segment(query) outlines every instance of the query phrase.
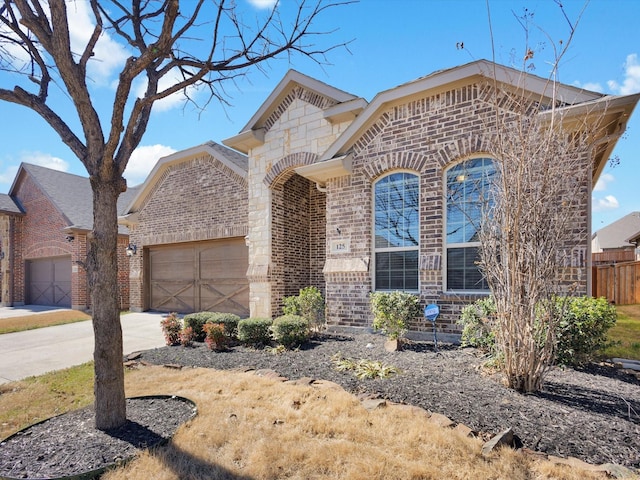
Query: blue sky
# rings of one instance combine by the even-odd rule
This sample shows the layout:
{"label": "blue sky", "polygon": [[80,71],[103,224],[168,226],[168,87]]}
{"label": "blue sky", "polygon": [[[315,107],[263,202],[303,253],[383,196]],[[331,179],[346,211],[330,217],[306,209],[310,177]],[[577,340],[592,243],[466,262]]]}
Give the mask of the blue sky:
{"label": "blue sky", "polygon": [[[485,0],[362,0],[357,3],[329,10],[317,25],[317,30],[334,32],[318,41],[324,45],[352,40],[347,50],[336,50],[328,56],[328,65],[319,65],[299,57],[277,59],[267,66],[264,73],[255,71],[238,84],[228,86],[231,106],[212,104],[202,113],[177,101],[169,101],[155,107],[148,130],[125,175],[130,185],[142,182],[159,157],[212,140],[219,142],[238,133],[289,69],[293,68],[333,86],[369,100],[377,93],[436,71],[483,58],[492,59],[491,37]],[[640,29],[637,24],[640,14],[640,2],[633,0],[591,0],[583,11],[570,47],[560,67],[560,81],[609,94],[640,93]],[[548,61],[553,55],[552,44],[568,38],[567,21],[554,0],[489,0],[496,59],[500,63],[516,67],[524,54],[525,34],[514,14],[521,15],[525,8],[535,16],[529,40],[535,51],[535,74],[545,77],[549,72]],[[35,163],[86,176],[84,168],[46,123],[26,108],[0,102],[0,192],[8,192],[20,161]],[[637,193],[640,176],[640,112],[639,108],[631,118],[625,137],[619,142],[614,154],[620,157],[620,165],[614,168],[607,167],[593,193],[593,230],[598,229],[633,211],[640,211],[640,197]],[[125,57],[122,47],[106,37],[102,43],[104,55],[93,65],[94,95],[99,107],[108,111],[117,69]],[[273,0],[236,0],[246,14],[260,15],[273,5]],[[76,0],[78,18],[73,22],[75,39],[86,38],[83,1]],[[586,3],[580,0],[563,0],[565,11],[571,21],[577,20]],[[284,15],[294,8],[294,0],[281,0],[279,7]],[[10,88],[6,74],[0,73],[0,88]],[[459,42],[464,42],[464,49],[455,48]]]}

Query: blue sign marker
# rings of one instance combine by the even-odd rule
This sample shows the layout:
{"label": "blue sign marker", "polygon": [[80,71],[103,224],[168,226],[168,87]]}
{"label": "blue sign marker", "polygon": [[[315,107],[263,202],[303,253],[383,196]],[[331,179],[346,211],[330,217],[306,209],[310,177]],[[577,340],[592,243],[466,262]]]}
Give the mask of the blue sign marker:
{"label": "blue sign marker", "polygon": [[424,307],[424,314],[425,318],[434,323],[439,314],[440,310],[438,306],[434,304],[431,304]]}
{"label": "blue sign marker", "polygon": [[430,304],[425,306],[424,310],[424,314],[425,318],[431,322],[433,326],[434,344],[434,348],[437,353],[437,341],[436,324],[435,322],[440,312],[439,307],[435,304]]}

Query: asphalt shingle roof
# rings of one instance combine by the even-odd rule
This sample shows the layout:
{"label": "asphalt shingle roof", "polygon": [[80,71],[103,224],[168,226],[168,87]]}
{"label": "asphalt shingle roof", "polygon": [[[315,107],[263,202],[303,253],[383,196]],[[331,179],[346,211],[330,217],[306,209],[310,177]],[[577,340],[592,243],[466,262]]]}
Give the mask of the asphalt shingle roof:
{"label": "asphalt shingle roof", "polygon": [[[85,177],[31,164],[23,163],[22,167],[33,179],[69,221],[69,225],[76,228],[90,230],[93,226],[92,191],[89,179]],[[122,212],[137,192],[138,187],[129,187],[126,192],[120,195],[118,202],[118,215]],[[119,233],[128,233],[127,227],[119,226]]]}
{"label": "asphalt shingle roof", "polygon": [[226,158],[244,171],[248,171],[248,158],[247,156],[236,151],[223,145],[211,141],[205,143]]}
{"label": "asphalt shingle roof", "polygon": [[597,239],[600,248],[607,249],[625,247],[631,246],[628,240],[636,235],[640,232],[640,212],[633,212],[596,231],[594,235]]}
{"label": "asphalt shingle roof", "polygon": [[14,214],[24,213],[20,208],[8,194],[0,194],[0,212],[7,213],[16,213]]}

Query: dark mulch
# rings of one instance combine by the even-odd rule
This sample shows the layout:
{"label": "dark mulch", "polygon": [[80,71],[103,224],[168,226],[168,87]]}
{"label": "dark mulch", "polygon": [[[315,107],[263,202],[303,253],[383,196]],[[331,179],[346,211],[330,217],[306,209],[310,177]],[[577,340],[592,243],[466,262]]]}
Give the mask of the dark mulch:
{"label": "dark mulch", "polygon": [[143,449],[157,446],[171,439],[177,428],[195,415],[195,406],[190,401],[177,397],[140,397],[127,400],[127,423],[121,427],[105,433],[94,428],[94,410],[89,407],[64,414],[34,425],[0,443],[0,478],[17,478],[42,479],[71,477],[76,478],[85,474],[89,477],[102,472],[105,468],[123,463],[132,458]]}
{"label": "dark mulch", "polygon": [[[282,376],[292,379],[308,377],[333,381],[354,394],[372,394],[396,402],[419,406],[430,411],[444,414],[456,423],[463,423],[478,433],[494,434],[511,427],[526,447],[561,457],[573,456],[593,464],[614,463],[634,468],[640,467],[640,381],[634,376],[611,367],[592,365],[580,370],[556,368],[550,373],[542,392],[532,395],[522,395],[504,387],[498,375],[489,375],[482,367],[485,360],[477,350],[442,344],[436,354],[432,342],[412,342],[399,352],[386,352],[383,347],[385,338],[375,334],[359,334],[352,336],[325,335],[296,351],[274,354],[264,350],[255,350],[238,346],[226,352],[211,352],[203,343],[192,347],[166,347],[143,352],[141,360],[155,364],[172,364],[224,369],[243,367],[275,370]],[[338,353],[345,358],[379,360],[399,368],[402,373],[386,379],[359,380],[350,372],[339,372],[333,366],[332,357]]]}
{"label": "dark mulch", "polygon": [[[519,394],[502,386],[499,376],[488,374],[482,367],[485,360],[478,351],[444,344],[436,353],[431,342],[410,342],[401,352],[385,352],[383,336],[368,334],[352,335],[322,335],[298,350],[275,354],[268,351],[235,346],[224,352],[211,352],[204,343],[190,347],[166,347],[142,352],[138,360],[150,363],[225,369],[271,369],[290,379],[308,377],[333,381],[352,393],[378,396],[394,402],[412,404],[447,416],[455,422],[465,424],[478,433],[489,436],[511,427],[526,447],[561,457],[573,456],[594,464],[614,463],[633,468],[640,468],[640,381],[634,376],[607,366],[591,365],[581,370],[557,369],[550,373],[543,391],[534,395]],[[55,418],[60,424],[55,428],[46,421],[42,432],[29,434],[28,444],[11,453],[0,443],[0,475],[21,478],[9,474],[11,468],[21,465],[25,473],[48,464],[59,476],[71,474],[71,466],[92,470],[113,463],[114,459],[124,459],[160,437],[167,439],[186,418],[181,414],[174,421],[173,406],[169,410],[142,404],[139,409],[128,405],[130,424],[139,436],[135,439],[121,435],[99,435],[91,426],[92,411],[64,415]],[[378,360],[401,369],[401,373],[386,379],[358,380],[352,373],[336,371],[332,358],[337,354],[344,358]],[[34,453],[35,438],[67,441],[66,446],[46,447],[43,453]],[[90,449],[86,435],[95,443]],[[89,429],[84,433],[79,432],[82,426]]]}

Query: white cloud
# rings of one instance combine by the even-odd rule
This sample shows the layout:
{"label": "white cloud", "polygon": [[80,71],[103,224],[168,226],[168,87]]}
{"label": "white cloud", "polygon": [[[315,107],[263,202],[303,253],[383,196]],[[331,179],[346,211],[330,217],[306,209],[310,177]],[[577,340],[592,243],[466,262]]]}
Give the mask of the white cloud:
{"label": "white cloud", "polygon": [[278,2],[278,0],[248,0],[248,3],[252,6],[259,9],[265,9],[269,8],[270,9],[274,7]]}
{"label": "white cloud", "polygon": [[[6,161],[7,165],[0,170],[0,184],[4,184],[10,186],[13,182],[18,171],[20,162],[29,163],[64,172],[68,171],[70,166],[69,163],[62,159],[49,154],[36,151],[31,152],[21,152],[19,160],[9,159]],[[5,164],[4,160],[1,164]]]}
{"label": "white cloud", "polygon": [[600,212],[619,208],[619,203],[617,199],[612,195],[608,195],[603,198],[598,199],[594,198],[592,200],[592,212]]}
{"label": "white cloud", "polygon": [[19,166],[14,164],[15,165],[9,165],[0,171],[0,184],[11,185],[13,182],[18,170]]}
{"label": "white cloud", "polygon": [[127,179],[127,183],[132,186],[142,183],[160,158],[176,152],[176,150],[168,146],[156,144],[156,145],[145,146],[139,147],[134,150],[125,170],[123,176]]}
{"label": "white cloud", "polygon": [[615,181],[615,177],[612,174],[608,173],[603,173],[599,178],[597,182],[593,188],[593,191],[603,191],[607,190],[608,187],[611,182]]}
{"label": "white cloud", "polygon": [[617,94],[626,95],[640,92],[640,64],[638,61],[638,55],[635,53],[628,55],[624,64],[624,79],[621,84],[614,80],[609,80],[607,84],[611,91]]}
{"label": "white cloud", "polygon": [[[114,71],[124,65],[125,60],[129,56],[124,46],[116,42],[107,32],[103,31],[95,47],[95,54],[88,63],[89,77],[97,84],[102,85],[107,84],[110,77]],[[72,49],[75,54],[81,55],[94,30],[95,23],[93,15],[86,0],[68,3],[68,11]]]}
{"label": "white cloud", "polygon": [[64,160],[46,153],[36,151],[34,152],[26,152],[21,154],[21,161],[41,166],[55,170],[66,172],[69,170],[69,164]]}

